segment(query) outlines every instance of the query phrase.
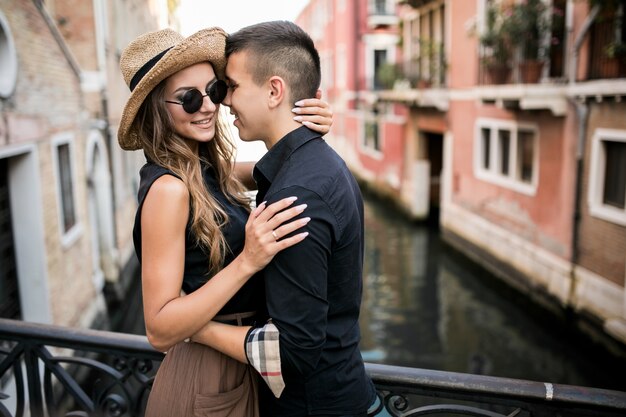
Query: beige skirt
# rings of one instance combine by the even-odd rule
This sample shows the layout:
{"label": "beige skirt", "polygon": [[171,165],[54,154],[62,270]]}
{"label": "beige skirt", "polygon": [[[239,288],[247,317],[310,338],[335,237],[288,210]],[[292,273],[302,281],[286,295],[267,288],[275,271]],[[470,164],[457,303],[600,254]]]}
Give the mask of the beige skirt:
{"label": "beige skirt", "polygon": [[257,375],[250,367],[202,344],[181,342],[170,349],[166,355],[156,375],[146,408],[145,417],[259,417],[258,404]]}

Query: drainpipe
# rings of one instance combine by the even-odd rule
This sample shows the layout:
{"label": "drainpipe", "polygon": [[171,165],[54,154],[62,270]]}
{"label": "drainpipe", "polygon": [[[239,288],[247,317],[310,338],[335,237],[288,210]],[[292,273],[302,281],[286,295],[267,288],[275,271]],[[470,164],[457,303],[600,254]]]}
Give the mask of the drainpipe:
{"label": "drainpipe", "polygon": [[[570,84],[576,82],[576,74],[578,63],[580,48],[587,35],[590,28],[600,11],[600,5],[596,5],[591,9],[589,14],[583,23],[580,30],[575,39],[572,54],[572,59],[569,66],[568,80]],[[570,10],[568,18],[570,17],[573,9],[573,2],[570,0],[568,10]]]}
{"label": "drainpipe", "polygon": [[579,247],[579,222],[581,217],[582,197],[582,186],[584,162],[584,153],[586,145],[587,130],[589,111],[589,107],[584,99],[580,100],[572,100],[575,108],[578,125],[578,134],[576,152],[576,160],[574,194],[574,210],[572,222],[571,262],[570,275],[571,283],[569,297],[567,304],[571,306],[575,299],[577,282],[575,271],[578,263],[580,250]]}
{"label": "drainpipe", "polygon": [[81,69],[76,59],[65,41],[56,24],[42,0],[34,0],[35,5],[39,11],[54,38],[75,75],[80,79],[81,75]]}
{"label": "drainpipe", "polygon": [[[102,117],[101,118],[102,124],[101,124],[107,150],[110,176],[111,195],[112,223],[112,231],[113,247],[117,252],[117,229],[116,206],[116,199],[114,175],[113,164],[113,139],[110,133],[110,127],[108,105],[108,85],[106,59],[106,31],[107,27],[106,22],[107,0],[93,0],[96,40],[96,49],[98,73],[101,77],[100,96]],[[118,264],[118,259],[114,260],[119,274],[121,273],[122,266]],[[117,258],[117,253],[113,256]]]}
{"label": "drainpipe", "polygon": [[[584,163],[584,153],[586,146],[586,142],[589,111],[589,107],[584,98],[578,100],[570,97],[569,100],[575,108],[578,125],[578,134],[576,152],[575,185],[574,192],[574,210],[572,222],[571,263],[570,273],[571,285],[567,303],[570,307],[575,300],[577,283],[575,271],[578,263],[580,253],[579,242],[579,223],[581,215],[582,199],[582,186]],[[570,63],[568,80],[570,85],[576,83],[576,74],[580,49],[590,29],[600,10],[600,6],[596,5],[591,10],[583,24],[575,39],[573,47],[572,60]],[[570,11],[573,5],[570,0]]]}

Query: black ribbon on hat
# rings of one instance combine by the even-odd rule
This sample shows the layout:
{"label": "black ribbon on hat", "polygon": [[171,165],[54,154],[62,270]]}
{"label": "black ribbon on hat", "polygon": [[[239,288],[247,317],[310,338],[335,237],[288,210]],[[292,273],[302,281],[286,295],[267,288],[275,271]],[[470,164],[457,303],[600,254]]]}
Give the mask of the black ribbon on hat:
{"label": "black ribbon on hat", "polygon": [[156,55],[142,66],[135,74],[131,80],[129,86],[131,93],[137,85],[141,80],[158,62],[172,47],[170,47]]}

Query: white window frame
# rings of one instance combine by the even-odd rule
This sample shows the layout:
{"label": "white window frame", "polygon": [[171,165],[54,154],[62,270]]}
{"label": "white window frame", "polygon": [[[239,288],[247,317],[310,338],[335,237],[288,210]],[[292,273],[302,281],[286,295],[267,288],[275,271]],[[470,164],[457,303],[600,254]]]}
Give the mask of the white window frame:
{"label": "white window frame", "polygon": [[331,89],[335,87],[334,82],[334,71],[333,71],[335,63],[334,60],[334,55],[333,51],[329,51],[324,52],[320,53],[321,69],[321,75],[322,83],[324,90]]}
{"label": "white window frame", "polygon": [[[60,133],[54,136],[51,141],[53,161],[53,166],[56,183],[57,194],[58,221],[59,227],[61,244],[63,248],[67,248],[73,245],[82,234],[82,227],[79,214],[77,195],[77,178],[75,164],[74,135],[68,131],[64,133]],[[69,145],[70,165],[70,172],[72,176],[72,192],[74,209],[75,221],[74,225],[65,232],[63,212],[64,213],[63,199],[61,195],[61,181],[59,155],[58,151],[59,147],[65,145]]]}
{"label": "white window frame", "polygon": [[[382,160],[384,155],[383,151],[384,147],[381,125],[382,127],[381,119],[376,115],[372,113],[367,113],[363,119],[361,126],[362,126],[359,144],[362,153],[366,154],[375,159]],[[368,122],[376,122],[377,126],[378,134],[378,139],[379,149],[369,146],[366,142],[366,126]]]}
{"label": "white window frame", "polygon": [[611,222],[619,225],[626,226],[626,209],[621,209],[603,203],[603,196],[605,180],[606,164],[606,153],[602,142],[626,142],[626,130],[606,129],[600,128],[595,130],[592,138],[590,162],[590,173],[588,191],[588,203],[591,216]]}
{"label": "white window frame", "polygon": [[363,36],[365,44],[365,75],[367,82],[366,88],[370,89],[374,89],[374,77],[375,73],[374,62],[374,55],[376,50],[386,50],[387,63],[396,63],[396,46],[399,38],[398,35],[386,34],[367,34]]}
{"label": "white window frame", "polygon": [[[474,174],[478,179],[495,184],[522,194],[532,196],[536,195],[539,173],[539,129],[533,124],[512,121],[493,119],[479,118],[476,123],[474,137]],[[533,156],[533,168],[530,182],[525,182],[518,178],[519,169],[518,164],[518,133],[521,130],[533,132],[534,151]],[[500,129],[510,132],[509,160],[509,174],[505,175],[500,172],[501,165],[500,160],[500,145],[497,133]],[[484,168],[483,159],[484,153],[482,135],[482,128],[490,130],[490,161],[488,169]]]}

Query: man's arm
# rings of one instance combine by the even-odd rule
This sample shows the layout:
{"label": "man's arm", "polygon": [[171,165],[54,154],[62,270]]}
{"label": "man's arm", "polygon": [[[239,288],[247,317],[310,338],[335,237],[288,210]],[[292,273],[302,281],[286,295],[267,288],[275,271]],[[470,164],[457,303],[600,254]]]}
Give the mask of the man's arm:
{"label": "man's arm", "polygon": [[329,259],[334,238],[336,221],[329,207],[317,194],[299,187],[291,187],[268,197],[268,201],[279,200],[284,194],[297,195],[300,202],[307,204],[306,215],[312,219],[305,228],[309,235],[301,244],[279,253],[264,270],[267,304],[269,315],[280,332],[280,355],[283,373],[286,379],[292,376],[300,378],[308,376],[316,368],[326,340],[327,328],[328,302],[327,296]]}
{"label": "man's arm", "polygon": [[246,337],[251,328],[250,326],[237,326],[211,321],[204,326],[201,330],[192,336],[192,341],[209,346],[243,363],[248,363],[245,350],[245,345]]}
{"label": "man's arm", "polygon": [[256,369],[276,397],[279,398],[285,386],[282,374],[278,330],[271,321],[261,328],[241,327],[214,322],[210,322],[202,330],[192,337],[193,341],[207,345],[243,363],[249,364]]}

